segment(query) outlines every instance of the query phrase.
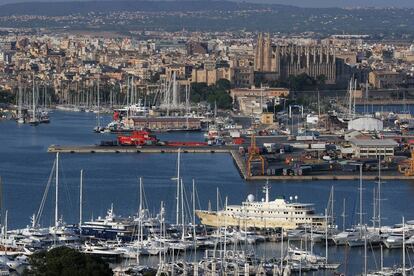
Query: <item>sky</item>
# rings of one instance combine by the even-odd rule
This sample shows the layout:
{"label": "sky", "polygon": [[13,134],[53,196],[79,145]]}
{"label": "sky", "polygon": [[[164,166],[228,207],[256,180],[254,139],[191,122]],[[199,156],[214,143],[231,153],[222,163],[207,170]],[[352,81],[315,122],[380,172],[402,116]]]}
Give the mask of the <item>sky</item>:
{"label": "sky", "polygon": [[[265,3],[270,3],[291,5],[303,7],[314,7],[318,8],[323,7],[387,7],[414,8],[414,0],[232,0],[235,1],[242,2]],[[68,1],[87,1],[85,0],[0,0],[0,4],[23,2],[45,2]]]}

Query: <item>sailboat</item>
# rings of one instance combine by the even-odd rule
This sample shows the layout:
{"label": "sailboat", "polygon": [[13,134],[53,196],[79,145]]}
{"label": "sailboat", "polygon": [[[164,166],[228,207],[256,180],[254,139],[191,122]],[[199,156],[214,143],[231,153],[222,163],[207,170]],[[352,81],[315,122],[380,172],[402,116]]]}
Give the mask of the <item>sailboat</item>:
{"label": "sailboat", "polygon": [[101,127],[100,116],[100,83],[100,78],[98,78],[97,87],[97,125],[94,129],[95,132],[99,133],[103,131],[104,129],[105,128]]}
{"label": "sailboat", "polygon": [[35,126],[39,125],[40,122],[38,118],[37,119],[36,108],[35,85],[35,80],[33,75],[33,82],[32,99],[32,115],[29,121],[29,124],[33,126]]}
{"label": "sailboat", "polygon": [[20,124],[24,124],[25,122],[22,112],[22,93],[21,80],[19,75],[19,82],[18,99],[18,112],[17,123]]}

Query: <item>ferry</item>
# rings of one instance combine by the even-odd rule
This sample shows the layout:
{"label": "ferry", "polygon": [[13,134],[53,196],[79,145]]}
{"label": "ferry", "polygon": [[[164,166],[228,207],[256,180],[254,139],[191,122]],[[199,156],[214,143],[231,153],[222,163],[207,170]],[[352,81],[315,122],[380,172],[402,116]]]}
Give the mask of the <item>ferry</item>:
{"label": "ferry", "polygon": [[274,200],[269,200],[269,187],[267,184],[264,188],[265,198],[260,201],[255,201],[254,196],[250,194],[242,205],[227,205],[224,210],[216,211],[197,210],[196,213],[202,224],[213,227],[225,227],[230,226],[244,228],[257,228],[261,229],[270,228],[297,229],[305,226],[323,229],[328,225],[325,216],[315,214],[315,210],[312,204],[307,204],[287,201],[283,198],[277,198]]}

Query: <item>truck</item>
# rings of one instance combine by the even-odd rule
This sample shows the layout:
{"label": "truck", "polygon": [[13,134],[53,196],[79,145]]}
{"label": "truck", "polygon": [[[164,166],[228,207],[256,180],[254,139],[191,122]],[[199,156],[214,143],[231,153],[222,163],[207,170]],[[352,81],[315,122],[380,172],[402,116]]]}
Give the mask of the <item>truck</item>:
{"label": "truck", "polygon": [[276,151],[276,143],[263,143],[263,146],[267,153],[275,153]]}

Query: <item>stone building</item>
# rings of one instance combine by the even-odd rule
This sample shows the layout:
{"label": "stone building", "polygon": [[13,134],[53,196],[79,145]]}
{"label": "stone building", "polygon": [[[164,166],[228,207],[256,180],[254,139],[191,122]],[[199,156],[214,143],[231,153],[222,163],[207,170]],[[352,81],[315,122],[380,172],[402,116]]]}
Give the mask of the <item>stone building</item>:
{"label": "stone building", "polygon": [[223,68],[211,69],[207,69],[201,68],[199,69],[193,68],[191,76],[191,82],[196,83],[206,83],[207,85],[211,85],[215,84],[218,80],[222,79],[226,79],[230,81],[232,84],[233,78],[233,71],[231,68],[227,67],[221,67]]}
{"label": "stone building", "polygon": [[282,80],[286,80],[291,75],[296,76],[305,73],[311,77],[315,78],[321,75],[325,75],[327,84],[334,84],[336,80],[336,59],[334,47],[323,45],[315,45],[307,46],[293,44],[287,45],[272,45],[269,33],[265,37],[260,33],[255,50],[255,55],[254,70],[259,73],[263,73],[265,78],[274,78]]}
{"label": "stone building", "polygon": [[388,88],[395,88],[399,86],[403,83],[403,75],[397,72],[387,71],[374,71],[369,73],[369,82],[372,87],[377,89]]}
{"label": "stone building", "polygon": [[236,87],[250,87],[255,84],[254,83],[254,74],[253,67],[249,66],[245,66],[247,67],[236,67],[233,69],[234,73],[234,75],[232,84]]}
{"label": "stone building", "polygon": [[255,54],[254,71],[261,72],[276,72],[277,68],[276,61],[271,43],[270,34],[266,34],[265,38],[261,32],[258,37],[257,46],[256,44]]}

